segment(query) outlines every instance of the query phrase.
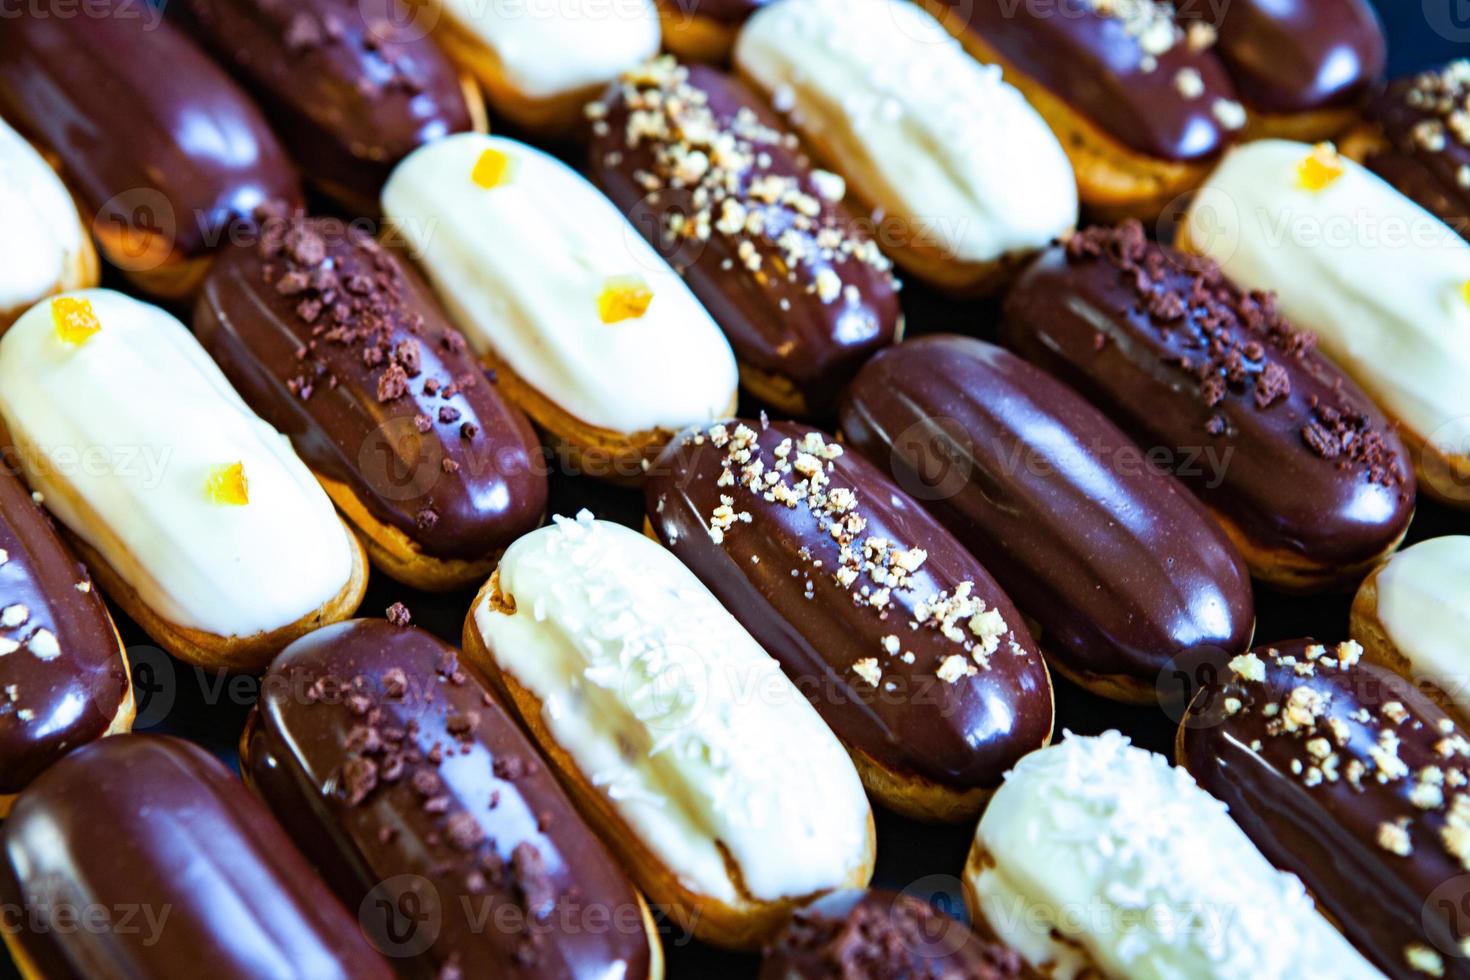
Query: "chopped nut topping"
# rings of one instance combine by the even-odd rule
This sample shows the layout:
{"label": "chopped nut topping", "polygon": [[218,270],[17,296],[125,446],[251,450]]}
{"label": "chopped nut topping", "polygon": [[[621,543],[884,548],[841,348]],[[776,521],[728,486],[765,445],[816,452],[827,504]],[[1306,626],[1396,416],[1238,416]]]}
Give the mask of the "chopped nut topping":
{"label": "chopped nut topping", "polygon": [[1236,656],[1228,664],[1229,668],[1236,676],[1248,681],[1261,682],[1265,680],[1265,665],[1255,654],[1250,652]]}

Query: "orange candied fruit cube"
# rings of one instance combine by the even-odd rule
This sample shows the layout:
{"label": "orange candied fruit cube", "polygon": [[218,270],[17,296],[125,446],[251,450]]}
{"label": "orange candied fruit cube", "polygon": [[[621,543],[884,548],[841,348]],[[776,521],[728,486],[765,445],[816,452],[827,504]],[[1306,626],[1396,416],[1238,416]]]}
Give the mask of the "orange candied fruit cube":
{"label": "orange candied fruit cube", "polygon": [[612,324],[625,320],[639,318],[645,314],[653,299],[653,292],[643,279],[635,276],[618,276],[607,279],[598,299],[599,316],[605,324]]}
{"label": "orange candied fruit cube", "polygon": [[471,177],[475,184],[488,190],[510,183],[515,171],[515,159],[508,154],[493,147],[482,152],[473,169]]}
{"label": "orange candied fruit cube", "polygon": [[1335,147],[1330,143],[1323,142],[1316,145],[1311,153],[1298,164],[1298,183],[1304,189],[1314,192],[1324,190],[1344,174],[1344,165]]}
{"label": "orange candied fruit cube", "polygon": [[51,300],[51,313],[57,335],[63,342],[76,346],[84,344],[100,331],[101,327],[90,301],[84,298],[61,296]]}
{"label": "orange candied fruit cube", "polygon": [[207,483],[207,492],[211,501],[218,504],[230,506],[243,506],[249,504],[248,483],[242,462],[238,462],[214,467],[210,472]]}
{"label": "orange candied fruit cube", "polygon": [[1467,280],[1462,286],[1462,295],[1467,305],[1470,305],[1470,280]]}

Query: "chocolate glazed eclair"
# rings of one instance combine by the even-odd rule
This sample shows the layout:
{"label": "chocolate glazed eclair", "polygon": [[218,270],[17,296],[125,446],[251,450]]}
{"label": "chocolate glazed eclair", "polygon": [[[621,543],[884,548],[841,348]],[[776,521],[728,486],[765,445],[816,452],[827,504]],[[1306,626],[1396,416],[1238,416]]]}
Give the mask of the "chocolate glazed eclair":
{"label": "chocolate glazed eclair", "polygon": [[1362,648],[1352,640],[1330,647],[1305,639],[1262,647],[1231,662],[1229,671],[1199,692],[1184,719],[1177,740],[1178,762],[1216,797],[1272,864],[1299,876],[1317,902],[1367,958],[1391,977],[1470,977],[1470,931],[1460,914],[1470,893],[1470,740],[1454,720],[1409,682],[1381,666],[1361,660]]}
{"label": "chocolate glazed eclair", "polygon": [[265,217],[261,244],[227,248],[203,287],[193,322],[202,343],[249,405],[288,438],[338,506],[363,535],[373,562],[394,578],[418,588],[441,591],[484,580],[505,546],[540,523],[546,504],[546,479],[534,433],[520,411],[503,400],[421,280],[405,263],[362,232],[335,219]]}
{"label": "chocolate glazed eclair", "polygon": [[1354,582],[1401,541],[1412,515],[1416,485],[1402,444],[1379,410],[1335,365],[1315,350],[1315,336],[1296,330],[1277,313],[1271,295],[1244,291],[1230,283],[1213,263],[1149,242],[1136,221],[1114,228],[1090,228],[1040,257],[1022,277],[1006,301],[1001,337],[1003,344],[1076,388],[1144,446],[1160,447],[1175,473],[1204,501],[1245,557],[1254,576],[1282,589],[1309,591]]}
{"label": "chocolate glazed eclair", "polygon": [[1470,127],[1464,110],[1470,95],[1470,60],[1463,59],[1389,83],[1365,108],[1365,121],[1343,141],[1343,150],[1465,237],[1470,240]]}
{"label": "chocolate glazed eclair", "polygon": [[787,416],[829,415],[837,392],[871,353],[901,338],[903,321],[891,265],[843,202],[846,182],[835,174],[814,168],[794,133],[743,82],[707,66],[682,67],[665,56],[624,75],[589,112],[592,116],[591,177],[682,276],[728,337],[739,361],[743,387]]}
{"label": "chocolate glazed eclair", "polygon": [[656,980],[663,975],[662,951],[645,903],[578,815],[528,740],[482,685],[459,667],[456,650],[424,631],[379,620],[355,620],[310,634],[283,651],[264,678],[262,699],[250,716],[241,744],[242,771],[349,908],[367,907],[375,896],[418,910],[438,931],[406,940],[387,931],[408,976],[474,977]]}
{"label": "chocolate glazed eclair", "polygon": [[171,24],[152,22],[156,15],[146,5],[123,0],[98,0],[84,16],[0,17],[0,114],[59,163],[60,172],[92,220],[92,231],[104,256],[146,292],[166,299],[190,295],[205,275],[213,249],[246,226],[258,205],[276,199],[297,206],[303,194],[291,163],[258,110],[230,78]]}
{"label": "chocolate glazed eclair", "polygon": [[1084,208],[1099,218],[1150,217],[1172,199],[1198,184],[1247,119],[1233,82],[1211,49],[1217,33],[1201,21],[1189,25],[1176,19],[1173,6],[1153,0],[1108,4],[1098,0],[1065,0],[1058,6],[1002,3],[995,0],[921,0],[978,61],[997,64],[1051,126],[1073,163]]}
{"label": "chocolate glazed eclair", "polygon": [[1107,698],[1149,703],[1162,693],[1159,680],[1179,668],[1193,675],[1248,649],[1253,628],[1253,603],[1244,561],[1201,505],[1175,479],[1153,466],[1127,436],[1070,389],[1005,350],[973,339],[940,335],[922,338],[878,354],[860,373],[847,394],[841,415],[844,440],[876,465],[888,468],[973,555],[983,556],[987,569],[1038,628],[1035,635],[1052,668]]}
{"label": "chocolate glazed eclair", "polygon": [[159,980],[190,980],[204,973],[219,980],[257,980],[261,977],[310,977],[316,980],[392,980],[394,973],[264,808],[222,764],[200,747],[173,737],[129,734],[86,745],[58,763],[23,793],[4,826],[0,897],[18,917],[2,932],[9,951],[26,980],[122,980],[143,976]]}
{"label": "chocolate glazed eclair", "polygon": [[258,100],[307,179],[354,214],[376,214],[380,190],[395,164],[422,143],[456,132],[488,128],[478,86],[468,77],[462,79],[433,42],[410,29],[412,14],[403,0],[381,0],[381,16],[369,17],[370,8],[352,0],[297,0],[289,4],[264,0],[182,0],[167,6],[167,14],[209,50]]}
{"label": "chocolate glazed eclair", "polygon": [[136,708],[126,655],[106,605],[81,564],[65,546],[46,515],[27,490],[4,466],[0,466],[0,692],[0,816],[9,810],[15,794],[70,749],[103,736],[130,730]]}
{"label": "chocolate glazed eclair", "polygon": [[1012,763],[1050,739],[1054,711],[1049,674],[1019,613],[980,562],[878,469],[806,426],[761,420],[690,430],[675,439],[653,467],[645,492],[650,532],[684,562],[774,658],[848,748],[870,793],[895,811],[921,819],[955,821],[973,819]]}

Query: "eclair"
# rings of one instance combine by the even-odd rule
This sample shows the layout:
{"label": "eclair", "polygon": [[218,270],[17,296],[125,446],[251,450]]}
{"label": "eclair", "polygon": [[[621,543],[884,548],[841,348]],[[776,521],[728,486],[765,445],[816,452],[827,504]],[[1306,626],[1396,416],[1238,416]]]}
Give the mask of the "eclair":
{"label": "eclair", "polygon": [[728,61],[741,27],[748,18],[772,0],[657,0],[662,29],[663,46],[682,60],[721,64]]}
{"label": "eclair", "polygon": [[104,736],[131,730],[136,706],[126,653],[103,599],[82,567],[60,539],[44,511],[5,466],[0,466],[0,693],[0,817],[10,808],[16,794],[70,749]]}
{"label": "eclair", "polygon": [[464,653],[515,709],[583,812],[648,898],[693,935],[722,947],[752,950],[774,935],[795,908],[827,892],[867,885],[876,853],[872,815],[857,774],[835,737],[771,657],[674,556],[641,534],[583,513],[529,534],[509,548],[464,623]]}
{"label": "eclair", "polygon": [[672,442],[653,470],[645,489],[648,531],[679,557],[777,662],[847,747],[870,793],[885,806],[915,819],[957,822],[974,818],[1011,764],[1050,739],[1054,711],[1049,674],[1021,615],[978,560],[877,468],[816,430],[798,424],[734,421],[688,431]]}
{"label": "eclair", "polygon": [[921,0],[978,61],[1003,68],[1006,80],[1017,87],[1049,124],[1072,161],[1083,207],[1101,221],[1133,216],[1152,219],[1168,202],[1199,184],[1248,119],[1226,67],[1210,51],[1217,34],[1210,24],[1177,20],[1173,4],[1151,0],[1062,0],[1057,4],[1002,3],[995,0]]}
{"label": "eclair", "polygon": [[1391,82],[1369,102],[1364,111],[1364,124],[1344,138],[1343,150],[1463,236],[1470,239],[1470,124],[1466,118],[1466,104],[1470,97],[1470,60],[1462,59]]}
{"label": "eclair", "polygon": [[348,0],[300,0],[286,5],[272,0],[183,0],[167,7],[165,12],[223,64],[256,99],[307,179],[353,214],[375,214],[382,185],[397,162],[421,144],[457,132],[487,129],[483,99],[473,79],[460,75],[429,38],[414,29],[412,10],[404,0],[379,0],[380,16],[370,16],[371,7]]}
{"label": "eclair", "polygon": [[1001,79],[1000,70],[977,65],[929,14],[904,0],[788,0],[765,7],[748,20],[737,41],[733,60],[741,73],[768,97],[813,148],[822,165],[844,177],[854,203],[871,216],[880,247],[913,277],[955,293],[984,293],[1000,288],[1018,261],[1074,226],[1077,210],[1076,181],[1063,149],[1025,97]]}
{"label": "eclair", "polygon": [[424,23],[434,23],[434,38],[452,59],[484,87],[493,113],[542,138],[563,138],[575,130],[583,108],[620,74],[655,54],[660,46],[660,19],[654,0],[611,0],[605,3],[567,3],[556,0],[427,0],[427,10],[414,15]]}
{"label": "eclair", "polygon": [[395,170],[383,194],[384,214],[410,247],[476,352],[494,372],[501,390],[551,436],[577,472],[623,482],[640,481],[644,467],[679,429],[730,414],[736,398],[737,368],[729,344],[682,280],[603,195],[566,165],[525,143],[466,133],[418,149]]}
{"label": "eclair", "polygon": [[0,119],[0,250],[0,333],[40,299],[57,293],[96,286],[100,271],[90,232],[65,186],[42,156]]}
{"label": "eclair", "polygon": [[765,949],[759,980],[861,980],[867,978],[962,978],[966,980],[1014,980],[1021,976],[1022,961],[1016,953],[998,944],[986,943],[965,926],[914,895],[878,890],[855,890],[833,893],[797,911],[776,939]]}
{"label": "eclair", "polygon": [[161,309],[108,290],[87,290],[44,301],[22,317],[0,341],[0,446],[10,447],[31,488],[68,531],[71,542],[105,592],[170,653],[198,666],[244,670],[262,668],[286,643],[311,629],[352,615],[366,589],[366,561],[358,540],[336,515],[331,502],[283,437],[249,410],[186,327]]}
{"label": "eclair", "polygon": [[1160,470],[1114,425],[1067,387],[1008,352],[979,340],[934,334],[880,353],[861,371],[844,400],[841,416],[844,441],[878,466],[886,466],[986,568],[1027,617],[1052,669],[1106,698],[1151,704],[1159,696],[1161,676],[1212,670],[1248,648],[1255,618],[1250,584],[1244,561],[1187,489]]}
{"label": "eclair", "polygon": [[248,96],[185,35],[145,5],[126,0],[98,0],[81,16],[25,16],[0,18],[0,114],[53,160],[84,210],[103,256],[143,291],[166,299],[190,296],[205,274],[214,249],[223,241],[250,233],[250,216],[260,204],[273,200],[299,207],[302,190],[289,158]]}
{"label": "eclair", "polygon": [[1394,429],[1365,394],[1316,348],[1316,338],[1287,321],[1273,295],[1247,291],[1230,282],[1215,263],[1148,241],[1137,221],[1114,227],[1088,228],[1039,257],[1021,276],[1005,302],[1000,338],[1006,346],[1071,386],[1099,407],[1199,496],[1238,547],[1256,578],[1287,590],[1306,591],[1354,584],[1404,537],[1414,509],[1415,489],[1411,460]]}
{"label": "eclair", "polygon": [[221,763],[199,746],[165,735],[124,735],[79,748],[42,775],[21,797],[3,827],[0,893],[12,917],[1,935],[22,976],[29,980],[119,980],[130,977],[183,980],[206,973],[220,980],[258,980],[262,977],[310,977],[316,980],[391,980],[395,973],[364,936],[355,917],[340,905],[267,811]]}
{"label": "eclair", "polygon": [[[1333,646],[1296,640],[1262,647],[1234,661],[1217,682],[1199,691],[1177,735],[1178,761],[1216,798],[1272,864],[1299,877],[1325,913],[1375,966],[1392,977],[1470,978],[1470,928],[1459,914],[1470,892],[1470,741],[1451,717],[1389,669],[1361,660],[1362,648],[1352,640]],[[1277,933],[1295,937],[1282,923]]]}
{"label": "eclair", "polygon": [[1032,753],[1010,772],[980,821],[963,877],[966,903],[977,931],[1016,950],[1027,964],[1023,976],[1112,980],[1176,977],[1216,980],[1311,977],[1365,980],[1382,977],[1316,909],[1298,878],[1274,868],[1218,802],[1162,756],[1131,746],[1127,737],[1111,730],[1093,738],[1068,735],[1060,744]]}
{"label": "eclair", "polygon": [[542,522],[547,496],[545,469],[536,436],[521,412],[504,400],[421,280],[401,257],[379,246],[371,236],[339,220],[294,218],[266,219],[260,244],[226,248],[202,288],[193,320],[196,335],[246,402],[270,425],[291,438],[295,449],[364,540],[373,563],[395,579],[417,588],[438,591],[483,583],[504,547]]}
{"label": "eclair", "polygon": [[623,75],[600,102],[589,105],[593,136],[590,154],[592,178],[661,254],[666,255],[729,338],[739,363],[744,388],[787,416],[830,415],[836,394],[868,355],[901,337],[903,319],[890,262],[844,203],[845,181],[835,174],[811,166],[795,135],[744,83],[707,66],[684,67],[665,56]]}
{"label": "eclair", "polygon": [[1470,616],[1463,599],[1470,587],[1470,536],[1444,536],[1421,541],[1395,554],[1363,580],[1351,606],[1349,634],[1362,646],[1365,658],[1407,678],[1448,713],[1460,719],[1470,718],[1470,664],[1464,641]]}
{"label": "eclair", "polygon": [[[292,643],[271,665],[241,741],[241,771],[348,908],[369,910],[386,882],[407,882],[403,890],[385,897],[439,924],[423,945],[399,950],[404,966],[427,976],[656,980],[663,975],[662,950],[647,907],[594,834],[581,820],[549,769],[506,711],[458,664],[457,651],[428,633],[380,620],[355,620],[323,628]],[[370,936],[389,922],[366,919]]]}
{"label": "eclair", "polygon": [[1243,288],[1275,291],[1278,311],[1298,326],[1316,333],[1323,350],[1387,413],[1412,455],[1420,490],[1452,506],[1470,505],[1470,386],[1464,383],[1470,372],[1470,244],[1386,182],[1323,143],[1315,147],[1287,141],[1262,140],[1232,151],[1198,193],[1178,230],[1180,247],[1217,260],[1225,274]]}

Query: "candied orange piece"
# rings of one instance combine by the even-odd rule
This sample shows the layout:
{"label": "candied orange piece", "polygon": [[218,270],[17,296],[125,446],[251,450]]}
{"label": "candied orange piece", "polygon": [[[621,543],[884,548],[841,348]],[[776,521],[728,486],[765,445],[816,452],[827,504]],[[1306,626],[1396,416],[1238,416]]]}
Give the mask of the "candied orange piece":
{"label": "candied orange piece", "polygon": [[642,278],[634,276],[616,276],[606,281],[598,299],[599,315],[604,323],[611,324],[625,320],[639,318],[645,314],[653,299],[653,292]]}
{"label": "candied orange piece", "polygon": [[210,472],[207,484],[207,494],[214,503],[231,506],[243,506],[248,504],[248,481],[245,475],[242,461],[214,467]]}
{"label": "candied orange piece", "polygon": [[492,189],[510,183],[515,169],[515,159],[498,149],[490,148],[482,152],[472,171],[472,180],[479,186],[485,189]]}
{"label": "candied orange piece", "polygon": [[64,343],[79,346],[91,339],[101,328],[90,301],[84,298],[62,296],[51,300],[51,313],[57,335]]}
{"label": "candied orange piece", "polygon": [[1462,295],[1468,305],[1470,303],[1470,280],[1467,280],[1462,286]]}
{"label": "candied orange piece", "polygon": [[1323,142],[1316,145],[1311,153],[1298,164],[1298,180],[1301,187],[1309,191],[1316,192],[1324,190],[1344,174],[1344,166],[1334,146],[1330,143]]}

